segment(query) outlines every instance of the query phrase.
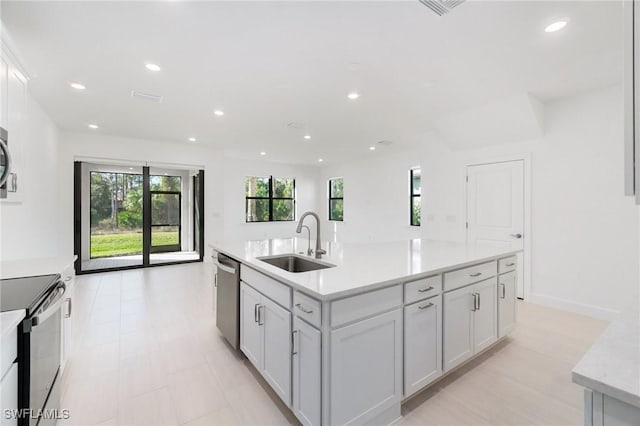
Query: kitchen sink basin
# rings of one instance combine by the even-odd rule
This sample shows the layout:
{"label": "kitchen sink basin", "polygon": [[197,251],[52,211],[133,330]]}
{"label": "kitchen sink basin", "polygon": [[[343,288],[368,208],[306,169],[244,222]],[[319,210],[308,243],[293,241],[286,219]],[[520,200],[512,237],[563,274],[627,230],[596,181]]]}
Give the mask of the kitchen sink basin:
{"label": "kitchen sink basin", "polygon": [[270,264],[286,271],[295,273],[312,271],[322,269],[330,268],[336,266],[331,264],[309,259],[298,255],[290,254],[282,255],[262,257],[258,257],[257,259]]}

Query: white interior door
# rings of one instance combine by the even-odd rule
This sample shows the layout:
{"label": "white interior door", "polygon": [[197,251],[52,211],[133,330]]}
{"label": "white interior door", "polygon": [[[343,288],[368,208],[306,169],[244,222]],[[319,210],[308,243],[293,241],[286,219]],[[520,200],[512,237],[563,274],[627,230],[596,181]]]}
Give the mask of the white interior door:
{"label": "white interior door", "polygon": [[[509,249],[524,249],[524,230],[524,160],[519,160],[468,166],[467,171],[467,240],[469,244],[484,245]],[[518,287],[517,294],[519,298],[524,298],[524,267],[523,256],[519,253],[518,260]]]}

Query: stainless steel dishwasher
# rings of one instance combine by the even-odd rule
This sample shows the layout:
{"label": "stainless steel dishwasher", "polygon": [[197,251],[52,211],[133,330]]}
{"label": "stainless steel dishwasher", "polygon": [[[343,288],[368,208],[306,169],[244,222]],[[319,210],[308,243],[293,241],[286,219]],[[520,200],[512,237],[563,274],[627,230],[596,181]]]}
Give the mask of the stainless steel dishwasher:
{"label": "stainless steel dishwasher", "polygon": [[218,328],[229,343],[234,349],[238,350],[240,342],[239,335],[240,331],[239,316],[239,309],[240,299],[239,295],[240,287],[240,263],[229,257],[221,253],[217,253],[217,257],[214,253],[213,261],[217,269],[215,277],[216,293],[216,323]]}

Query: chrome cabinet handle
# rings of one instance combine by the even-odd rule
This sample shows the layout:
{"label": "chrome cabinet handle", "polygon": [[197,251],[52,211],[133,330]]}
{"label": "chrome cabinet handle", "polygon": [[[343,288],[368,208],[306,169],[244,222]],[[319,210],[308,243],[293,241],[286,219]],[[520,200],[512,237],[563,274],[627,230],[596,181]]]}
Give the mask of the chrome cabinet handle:
{"label": "chrome cabinet handle", "polygon": [[506,266],[511,267],[511,266],[515,266],[517,264],[513,262],[510,263],[507,263]]}
{"label": "chrome cabinet handle", "polygon": [[502,293],[501,298],[504,299],[505,299],[506,295],[506,285],[503,283],[499,284],[501,285]]}
{"label": "chrome cabinet handle", "polygon": [[471,274],[468,276],[473,277],[477,277],[483,274],[480,272],[478,272],[476,273]]}
{"label": "chrome cabinet handle", "polygon": [[304,313],[309,314],[313,313],[313,310],[309,309],[307,309],[300,303],[299,303],[295,305],[296,307],[297,308]]}
{"label": "chrome cabinet handle", "polygon": [[72,299],[70,298],[66,298],[65,300],[67,303],[67,310],[64,316],[64,318],[69,318],[71,317],[72,309]]}
{"label": "chrome cabinet handle", "polygon": [[16,173],[9,173],[9,177],[6,182],[7,192],[16,193],[18,190],[18,177]]}
{"label": "chrome cabinet handle", "polygon": [[425,305],[419,306],[417,307],[421,310],[429,308],[435,305],[432,303],[428,303]]}
{"label": "chrome cabinet handle", "polygon": [[477,310],[480,310],[481,308],[481,297],[480,293],[476,293],[477,295]]}
{"label": "chrome cabinet handle", "polygon": [[434,288],[433,286],[429,286],[429,287],[417,290],[422,293],[423,292],[427,292],[433,290]]}
{"label": "chrome cabinet handle", "polygon": [[263,305],[259,305],[258,310],[258,325],[264,325],[264,319],[263,317],[264,307]]}
{"label": "chrome cabinet handle", "polygon": [[295,336],[298,334],[298,330],[293,330],[291,336],[292,351],[292,355],[297,355],[298,353],[295,342],[296,342]]}
{"label": "chrome cabinet handle", "polygon": [[471,310],[475,312],[477,310],[476,305],[477,307],[477,297],[476,299],[477,293],[472,293],[473,301],[473,305]]}
{"label": "chrome cabinet handle", "polygon": [[254,322],[259,323],[259,308],[260,304],[255,304],[254,307]]}

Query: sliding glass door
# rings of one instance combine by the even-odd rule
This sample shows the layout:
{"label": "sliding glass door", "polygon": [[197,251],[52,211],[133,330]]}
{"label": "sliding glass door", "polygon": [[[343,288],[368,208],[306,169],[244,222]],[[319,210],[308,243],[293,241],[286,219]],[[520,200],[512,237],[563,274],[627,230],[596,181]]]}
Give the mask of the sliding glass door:
{"label": "sliding glass door", "polygon": [[77,256],[76,271],[82,273],[202,260],[204,239],[204,171],[134,167],[76,162],[75,167],[74,245]]}

